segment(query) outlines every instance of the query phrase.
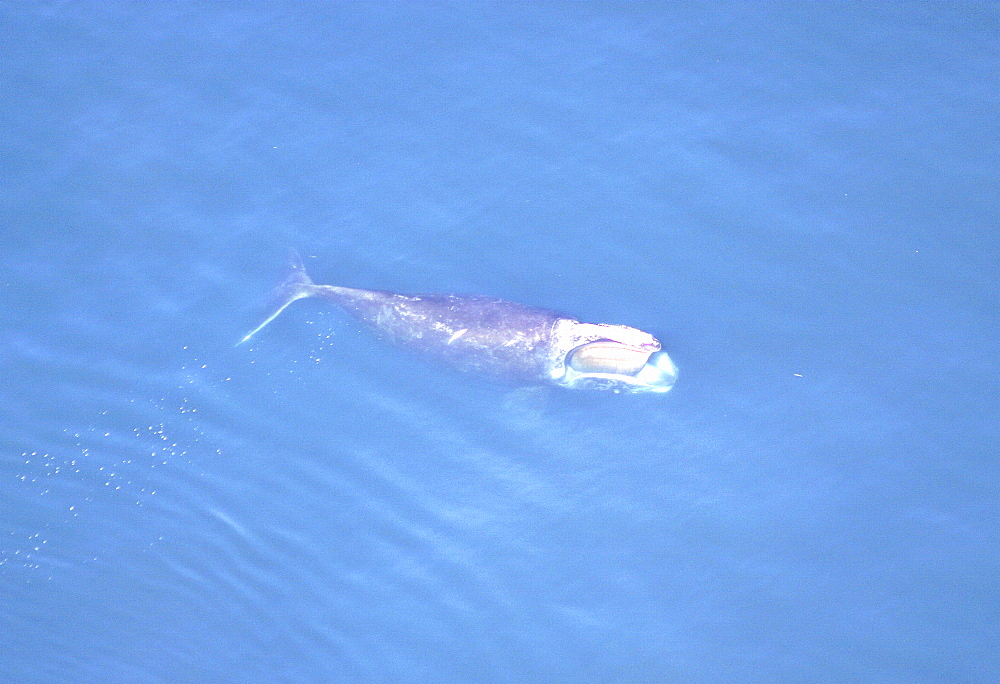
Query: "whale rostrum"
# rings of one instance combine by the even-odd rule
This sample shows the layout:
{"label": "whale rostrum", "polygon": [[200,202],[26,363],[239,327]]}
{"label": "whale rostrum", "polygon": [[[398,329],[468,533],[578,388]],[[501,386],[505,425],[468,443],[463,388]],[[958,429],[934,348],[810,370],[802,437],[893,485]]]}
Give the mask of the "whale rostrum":
{"label": "whale rostrum", "polygon": [[619,392],[667,392],[674,384],[678,370],[654,336],[629,326],[585,323],[558,313],[490,297],[431,294],[408,295],[374,290],[315,284],[311,281],[297,252],[291,252],[290,273],[273,291],[261,322],[236,344],[248,341],[298,298],[317,297],[333,303],[394,343],[440,359],[461,370],[487,374],[526,384],[552,384],[566,388],[603,389]]}

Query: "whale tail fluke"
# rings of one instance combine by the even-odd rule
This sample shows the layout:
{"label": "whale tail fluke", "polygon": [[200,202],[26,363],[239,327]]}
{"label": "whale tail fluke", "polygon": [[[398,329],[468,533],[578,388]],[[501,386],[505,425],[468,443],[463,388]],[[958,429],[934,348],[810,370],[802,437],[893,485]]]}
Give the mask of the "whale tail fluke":
{"label": "whale tail fluke", "polygon": [[314,284],[307,274],[300,255],[293,248],[290,252],[288,264],[290,272],[272,291],[260,323],[235,344],[237,346],[246,342],[276,317],[290,304],[296,300],[314,295]]}

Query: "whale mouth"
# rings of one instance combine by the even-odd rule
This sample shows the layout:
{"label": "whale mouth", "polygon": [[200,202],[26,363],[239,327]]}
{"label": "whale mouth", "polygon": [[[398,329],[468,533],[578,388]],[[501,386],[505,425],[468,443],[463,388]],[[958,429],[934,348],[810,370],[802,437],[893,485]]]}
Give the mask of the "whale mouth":
{"label": "whale mouth", "polygon": [[601,373],[633,376],[644,367],[653,351],[628,346],[608,340],[602,340],[580,346],[569,353],[567,358],[568,366],[579,373]]}
{"label": "whale mouth", "polygon": [[607,389],[617,392],[665,392],[671,389],[677,378],[677,368],[666,352],[658,352],[654,349],[633,346],[610,340],[600,340],[579,346],[566,354],[565,373],[558,382],[564,386],[576,388]]}

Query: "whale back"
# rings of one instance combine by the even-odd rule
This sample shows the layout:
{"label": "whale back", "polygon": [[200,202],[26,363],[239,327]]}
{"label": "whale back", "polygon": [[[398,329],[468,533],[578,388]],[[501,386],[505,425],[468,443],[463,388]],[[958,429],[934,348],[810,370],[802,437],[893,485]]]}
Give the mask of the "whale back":
{"label": "whale back", "polygon": [[552,332],[556,322],[564,317],[554,312],[491,297],[431,294],[406,295],[381,291],[314,285],[312,295],[331,301],[394,343],[440,359],[460,369],[523,380],[543,380],[548,376],[554,356]]}

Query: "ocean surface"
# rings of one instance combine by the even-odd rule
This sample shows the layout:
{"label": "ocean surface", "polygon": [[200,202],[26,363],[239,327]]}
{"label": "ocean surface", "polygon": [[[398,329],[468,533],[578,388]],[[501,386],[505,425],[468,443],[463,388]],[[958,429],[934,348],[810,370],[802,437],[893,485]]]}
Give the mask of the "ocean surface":
{"label": "ocean surface", "polygon": [[[1000,400],[1000,150],[1000,4],[983,2],[169,2],[1,2],[0,22],[0,681],[13,683],[284,682],[1000,682]],[[670,394],[642,396],[523,387],[455,371],[401,351],[319,301],[297,302],[246,345],[233,346],[254,324],[291,248],[300,249],[316,282],[396,291],[483,294],[565,312],[584,321],[627,324],[656,334],[681,370]]]}

